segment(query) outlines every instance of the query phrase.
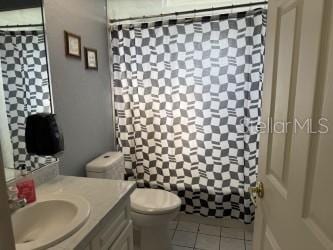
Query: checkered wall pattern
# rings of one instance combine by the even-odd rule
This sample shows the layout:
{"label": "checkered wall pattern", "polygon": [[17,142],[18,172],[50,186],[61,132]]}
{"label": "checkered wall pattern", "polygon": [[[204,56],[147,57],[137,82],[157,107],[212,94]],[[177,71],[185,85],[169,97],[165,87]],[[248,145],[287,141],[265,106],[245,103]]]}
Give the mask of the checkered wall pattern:
{"label": "checkered wall pattern", "polygon": [[258,155],[258,134],[256,130],[260,117],[265,32],[266,22],[266,10],[259,9],[242,13],[155,23],[114,27],[111,34],[113,69],[113,84],[118,142],[125,157],[126,172],[136,177],[138,186],[160,188],[174,192],[182,199],[182,210],[188,213],[198,213],[204,216],[224,217],[229,216],[250,223],[254,218],[254,207],[246,190],[256,182]]}
{"label": "checkered wall pattern", "polygon": [[46,112],[47,114],[51,111],[46,52],[44,38],[44,33],[41,31],[0,31],[0,55],[2,72],[8,123],[11,133],[11,138],[13,149],[15,167],[24,164],[29,167],[38,168],[46,164],[53,162],[57,158],[51,157],[43,157],[31,156],[27,154],[25,144],[25,122],[27,115]]}

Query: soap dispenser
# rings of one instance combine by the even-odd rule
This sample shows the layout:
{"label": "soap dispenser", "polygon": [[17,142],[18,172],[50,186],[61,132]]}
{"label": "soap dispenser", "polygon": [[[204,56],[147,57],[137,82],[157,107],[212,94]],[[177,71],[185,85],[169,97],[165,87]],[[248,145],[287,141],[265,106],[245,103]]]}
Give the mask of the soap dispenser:
{"label": "soap dispenser", "polygon": [[33,202],[36,201],[35,184],[35,183],[31,176],[28,175],[28,173],[27,169],[25,165],[21,165],[17,168],[20,172],[20,176],[16,183],[16,185],[18,192],[18,198],[26,200],[28,204]]}

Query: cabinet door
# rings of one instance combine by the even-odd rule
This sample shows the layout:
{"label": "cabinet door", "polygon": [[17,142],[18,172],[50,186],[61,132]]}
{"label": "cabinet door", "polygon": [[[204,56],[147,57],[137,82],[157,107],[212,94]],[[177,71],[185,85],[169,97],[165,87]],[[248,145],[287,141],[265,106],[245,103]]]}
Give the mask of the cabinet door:
{"label": "cabinet door", "polygon": [[131,220],[124,230],[119,236],[117,240],[114,243],[109,249],[110,250],[132,250],[134,249],[133,244],[133,229],[132,222]]}

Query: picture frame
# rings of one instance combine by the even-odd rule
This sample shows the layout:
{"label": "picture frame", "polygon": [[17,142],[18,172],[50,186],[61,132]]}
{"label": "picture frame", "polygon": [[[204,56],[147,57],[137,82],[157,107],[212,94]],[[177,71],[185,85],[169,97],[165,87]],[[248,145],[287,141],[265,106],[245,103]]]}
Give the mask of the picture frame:
{"label": "picture frame", "polygon": [[64,30],[65,44],[65,48],[66,56],[72,57],[74,58],[81,59],[81,37],[78,35],[65,31]]}
{"label": "picture frame", "polygon": [[97,70],[98,70],[98,59],[97,50],[95,49],[84,47],[85,63],[85,65],[86,69]]}

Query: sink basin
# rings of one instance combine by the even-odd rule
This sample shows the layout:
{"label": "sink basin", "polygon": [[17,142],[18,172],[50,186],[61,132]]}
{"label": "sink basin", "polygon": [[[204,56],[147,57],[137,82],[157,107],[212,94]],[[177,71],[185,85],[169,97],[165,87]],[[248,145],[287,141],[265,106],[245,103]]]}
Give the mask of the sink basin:
{"label": "sink basin", "polygon": [[90,210],[90,204],[83,198],[78,196],[68,195],[49,195],[51,196],[38,197],[36,202],[18,210],[12,214],[12,221],[15,241],[17,250],[29,249],[46,249],[62,241],[70,236],[83,226],[89,216]]}

